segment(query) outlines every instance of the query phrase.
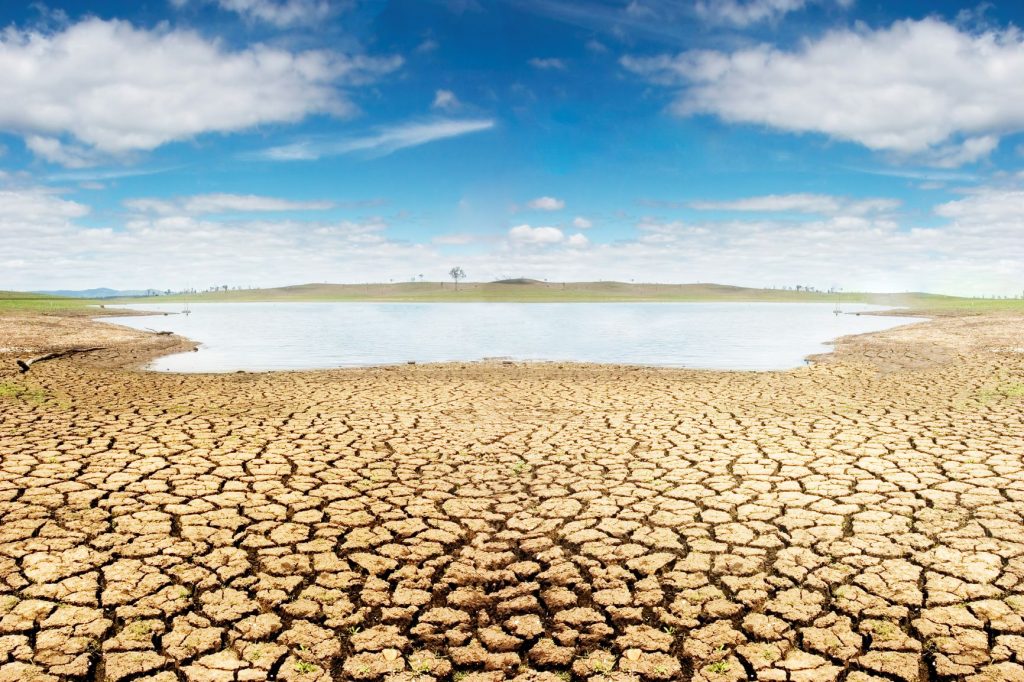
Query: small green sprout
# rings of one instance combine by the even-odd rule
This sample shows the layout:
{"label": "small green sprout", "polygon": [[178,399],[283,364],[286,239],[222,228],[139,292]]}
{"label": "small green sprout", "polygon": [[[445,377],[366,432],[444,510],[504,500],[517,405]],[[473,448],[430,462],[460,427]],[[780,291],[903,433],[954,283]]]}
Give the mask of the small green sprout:
{"label": "small green sprout", "polygon": [[716,675],[723,674],[729,671],[731,667],[727,661],[718,661],[711,664],[706,668],[708,672]]}
{"label": "small green sprout", "polygon": [[301,674],[307,674],[315,672],[320,668],[314,664],[306,661],[300,660],[295,663],[294,667],[295,671]]}
{"label": "small green sprout", "polygon": [[417,674],[428,674],[433,668],[433,663],[429,660],[425,658],[414,660],[410,658],[409,661],[410,668]]}

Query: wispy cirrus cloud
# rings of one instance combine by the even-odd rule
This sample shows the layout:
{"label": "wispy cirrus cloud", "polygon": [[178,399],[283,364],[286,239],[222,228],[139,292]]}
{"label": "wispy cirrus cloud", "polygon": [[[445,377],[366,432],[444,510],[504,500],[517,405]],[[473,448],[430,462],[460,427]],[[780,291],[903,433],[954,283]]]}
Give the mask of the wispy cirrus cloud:
{"label": "wispy cirrus cloud", "polygon": [[528,64],[534,68],[541,70],[566,70],[567,66],[564,60],[552,57],[544,58],[535,57],[528,60]]}
{"label": "wispy cirrus cloud", "polygon": [[310,25],[325,20],[334,13],[350,5],[352,3],[327,0],[171,0],[171,4],[179,8],[192,4],[214,4],[224,11],[234,12],[249,21],[264,22],[280,28],[301,25]]}
{"label": "wispy cirrus cloud", "polygon": [[479,239],[477,235],[466,233],[450,233],[435,236],[431,240],[431,244],[446,246],[462,246],[471,244]]}
{"label": "wispy cirrus cloud", "polygon": [[186,167],[180,166],[148,167],[98,168],[62,171],[48,174],[43,178],[48,182],[90,182],[116,180],[132,177],[154,175],[173,171]]}
{"label": "wispy cirrus cloud", "polygon": [[882,167],[877,168],[845,166],[842,169],[866,174],[887,177],[893,177],[939,183],[956,182],[976,182],[981,179],[979,174],[961,171],[925,169],[888,168]]}
{"label": "wispy cirrus cloud", "polygon": [[777,20],[789,13],[801,10],[812,4],[831,5],[847,8],[854,4],[854,0],[698,0],[694,7],[698,16],[715,23],[722,23],[742,27],[762,22]]}
{"label": "wispy cirrus cloud", "polygon": [[488,130],[494,128],[497,123],[492,119],[438,119],[425,122],[409,122],[383,128],[376,132],[361,136],[329,139],[307,140],[269,148],[255,153],[254,157],[275,161],[289,161],[312,160],[324,157],[358,153],[364,153],[372,157],[385,156],[401,149],[423,145],[433,142]]}
{"label": "wispy cirrus cloud", "polygon": [[334,208],[336,204],[330,201],[298,201],[276,197],[248,194],[213,193],[166,199],[142,198],[125,200],[124,205],[134,211],[159,215],[203,215],[233,213],[250,213],[312,211],[321,211]]}
{"label": "wispy cirrus cloud", "polygon": [[428,37],[418,44],[414,51],[416,54],[428,54],[434,52],[440,47],[440,43],[433,39]]}
{"label": "wispy cirrus cloud", "polygon": [[693,13],[690,6],[673,0],[647,0],[643,2],[629,2],[624,4],[620,1],[599,0],[583,3],[567,0],[520,0],[515,4],[518,10],[531,12],[555,21],[620,38],[627,36],[675,45],[687,44],[687,34],[680,30],[680,21]]}
{"label": "wispy cirrus cloud", "polygon": [[894,210],[902,204],[898,200],[883,198],[853,199],[839,196],[819,194],[795,193],[796,194],[764,195],[731,200],[703,201],[694,201],[687,204],[691,208],[703,211],[750,212],[775,213],[793,213],[827,215],[843,213],[849,215],[863,215]]}
{"label": "wispy cirrus cloud", "polygon": [[[515,0],[516,10],[531,12],[545,18],[606,35],[628,43],[640,41],[683,46],[693,43],[688,25],[696,19],[703,22],[741,28],[765,22],[774,21],[812,5],[846,8],[854,4],[854,0],[697,0],[693,3],[676,0],[593,0],[584,3],[576,0]],[[588,45],[588,49],[604,52],[607,48],[599,41],[593,40]]]}

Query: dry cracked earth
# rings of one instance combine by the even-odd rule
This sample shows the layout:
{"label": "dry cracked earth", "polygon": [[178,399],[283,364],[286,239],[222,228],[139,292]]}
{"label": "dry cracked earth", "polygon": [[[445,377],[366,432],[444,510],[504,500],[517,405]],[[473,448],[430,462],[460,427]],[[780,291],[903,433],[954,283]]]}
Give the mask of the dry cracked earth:
{"label": "dry cracked earth", "polygon": [[1024,355],[1019,348],[1024,317],[938,320],[843,344],[828,362],[782,373],[723,373],[602,366],[473,364],[276,374],[163,375],[113,367],[81,357],[41,363],[19,376],[6,355],[0,380],[0,682],[75,680],[229,681],[422,680],[689,680],[714,681],[1024,680]]}

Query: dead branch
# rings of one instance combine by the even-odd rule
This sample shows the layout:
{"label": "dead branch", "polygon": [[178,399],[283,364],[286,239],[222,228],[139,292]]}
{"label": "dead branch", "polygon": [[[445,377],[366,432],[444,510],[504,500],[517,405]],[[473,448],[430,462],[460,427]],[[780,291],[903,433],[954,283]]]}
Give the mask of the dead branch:
{"label": "dead branch", "polygon": [[27,373],[31,366],[36,363],[73,355],[74,354],[83,353],[106,349],[106,347],[90,347],[86,348],[75,348],[48,353],[28,360],[23,360],[19,359],[16,361],[21,373]]}

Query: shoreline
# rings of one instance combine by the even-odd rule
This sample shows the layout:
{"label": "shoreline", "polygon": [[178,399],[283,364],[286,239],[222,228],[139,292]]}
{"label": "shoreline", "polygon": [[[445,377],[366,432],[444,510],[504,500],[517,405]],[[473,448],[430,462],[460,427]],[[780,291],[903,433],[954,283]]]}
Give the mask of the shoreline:
{"label": "shoreline", "polygon": [[[589,372],[600,374],[619,372],[676,375],[782,376],[804,372],[814,367],[867,364],[882,373],[926,368],[946,364],[973,352],[1016,350],[1013,333],[1006,328],[1024,324],[1024,315],[1007,312],[983,313],[938,313],[927,311],[865,311],[863,315],[918,317],[923,319],[883,330],[840,336],[827,343],[833,350],[806,356],[802,366],[774,370],[724,369],[637,364],[496,358],[462,361],[412,362],[317,368],[207,372],[178,372],[151,370],[145,366],[159,357],[198,350],[202,343],[176,334],[164,335],[104,321],[108,317],[163,317],[169,313],[139,310],[93,309],[68,313],[25,313],[0,315],[0,358],[4,359],[0,377],[14,366],[14,360],[82,346],[103,345],[101,349],[59,360],[95,368],[168,377],[204,377],[214,379],[242,375],[264,378],[384,372],[396,373],[433,372],[438,374],[523,371],[585,374]],[[29,323],[31,336],[45,339],[32,347],[12,347],[4,340],[13,319],[22,324]],[[980,336],[975,334],[979,328],[991,328]]]}
{"label": "shoreline", "polygon": [[162,336],[154,333],[103,321],[105,317],[150,316],[150,313],[139,311],[116,311],[96,308],[54,313],[24,312],[0,314],[0,358],[4,358],[4,367],[14,366],[14,360],[83,347],[103,347],[77,357],[75,361],[83,361],[91,365],[129,371],[146,371],[144,365],[159,357],[192,350],[198,347],[198,343],[174,334]]}
{"label": "shoreline", "polygon": [[[104,309],[69,313],[20,313],[14,316],[0,314],[0,377],[15,366],[15,360],[76,347],[102,345],[103,349],[60,360],[108,370],[172,377],[197,377],[220,378],[241,375],[263,377],[376,372],[407,373],[432,371],[443,374],[492,370],[502,375],[519,370],[583,373],[640,372],[673,375],[721,375],[782,376],[824,366],[868,364],[881,373],[925,368],[948,363],[968,352],[982,348],[1013,348],[1012,335],[999,341],[985,338],[980,345],[969,341],[974,327],[990,325],[1001,328],[1001,321],[1024,325],[1024,315],[1004,312],[978,314],[969,312],[938,314],[921,311],[900,312],[899,316],[924,318],[922,320],[879,331],[840,336],[828,343],[833,350],[806,356],[802,366],[774,370],[720,369],[613,363],[514,360],[499,358],[462,361],[416,363],[405,362],[344,367],[266,370],[238,370],[218,372],[173,372],[148,369],[147,364],[163,356],[197,351],[202,343],[173,333],[165,336],[105,321],[107,317],[161,317],[167,314],[159,311],[134,311]],[[46,337],[43,343],[29,348],[12,348],[3,342],[5,330],[10,330],[12,317],[20,322],[45,323],[31,330]],[[890,316],[892,311],[871,311],[860,314]],[[59,333],[48,336],[56,327]],[[80,341],[71,344],[69,337]],[[1000,331],[989,335],[999,337]]]}

